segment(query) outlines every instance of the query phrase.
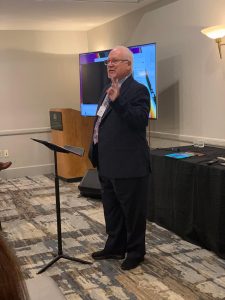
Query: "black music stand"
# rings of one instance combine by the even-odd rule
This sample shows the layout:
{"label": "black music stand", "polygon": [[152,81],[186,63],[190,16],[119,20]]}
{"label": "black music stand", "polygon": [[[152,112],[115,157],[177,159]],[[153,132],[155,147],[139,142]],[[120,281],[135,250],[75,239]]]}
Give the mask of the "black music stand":
{"label": "black music stand", "polygon": [[84,150],[83,148],[75,147],[67,145],[63,147],[57,145],[43,140],[31,138],[33,140],[44,145],[54,152],[55,174],[55,191],[56,207],[57,225],[58,247],[58,252],[55,258],[51,261],[39,271],[36,273],[39,274],[43,272],[49,267],[61,258],[67,259],[73,261],[86,264],[91,264],[93,263],[77,258],[71,257],[67,255],[63,254],[62,245],[61,224],[61,219],[60,202],[59,183],[59,179],[57,167],[57,152],[66,153],[71,153],[79,156],[83,156]]}

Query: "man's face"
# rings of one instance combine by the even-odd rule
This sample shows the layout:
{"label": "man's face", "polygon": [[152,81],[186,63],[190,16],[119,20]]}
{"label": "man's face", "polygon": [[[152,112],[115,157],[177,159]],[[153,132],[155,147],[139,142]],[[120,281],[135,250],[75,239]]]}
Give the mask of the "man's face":
{"label": "man's face", "polygon": [[122,79],[131,73],[132,69],[131,68],[131,63],[127,58],[122,52],[120,49],[114,49],[109,53],[107,69],[108,77],[111,79],[116,79],[120,80]]}

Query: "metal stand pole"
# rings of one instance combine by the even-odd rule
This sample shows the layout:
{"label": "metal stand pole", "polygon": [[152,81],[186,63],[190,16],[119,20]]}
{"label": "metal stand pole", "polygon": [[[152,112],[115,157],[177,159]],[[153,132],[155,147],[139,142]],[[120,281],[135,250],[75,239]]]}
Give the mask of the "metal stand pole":
{"label": "metal stand pole", "polygon": [[62,245],[61,223],[61,217],[60,200],[59,185],[59,181],[57,163],[57,153],[58,152],[54,151],[55,172],[55,192],[56,206],[57,226],[58,247],[58,254],[45,266],[39,271],[36,273],[39,274],[43,272],[61,258],[86,264],[92,264],[91,262],[87,261],[77,258],[71,257],[67,255],[63,254]]}

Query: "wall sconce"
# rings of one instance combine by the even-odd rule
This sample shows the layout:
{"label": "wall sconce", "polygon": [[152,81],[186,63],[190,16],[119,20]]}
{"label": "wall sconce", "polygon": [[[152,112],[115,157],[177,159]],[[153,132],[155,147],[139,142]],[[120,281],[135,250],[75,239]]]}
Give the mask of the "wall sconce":
{"label": "wall sconce", "polygon": [[222,39],[225,35],[225,26],[211,26],[213,27],[204,28],[201,32],[210,38],[215,39],[216,43],[217,43],[220,56],[221,60],[222,59],[221,46],[225,45],[223,42],[222,44]]}

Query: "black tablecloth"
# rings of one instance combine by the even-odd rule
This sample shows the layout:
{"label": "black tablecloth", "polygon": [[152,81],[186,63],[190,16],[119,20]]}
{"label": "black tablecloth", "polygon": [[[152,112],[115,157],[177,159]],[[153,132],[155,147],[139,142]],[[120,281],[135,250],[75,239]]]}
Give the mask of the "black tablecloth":
{"label": "black tablecloth", "polygon": [[[176,233],[188,241],[193,242],[215,252],[220,256],[225,258],[225,166],[221,165],[222,160],[212,165],[208,165],[209,161],[220,156],[225,157],[225,149],[208,146],[201,148],[196,148],[191,146],[173,148],[157,149],[151,151],[152,172],[150,188],[151,192],[148,205],[148,219]],[[165,156],[166,154],[187,151],[200,152],[204,154],[203,156],[194,156],[182,159],[178,159]]]}

